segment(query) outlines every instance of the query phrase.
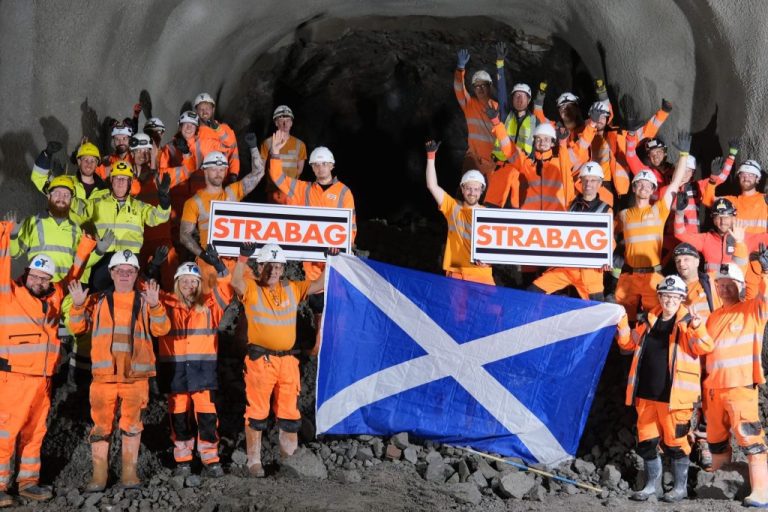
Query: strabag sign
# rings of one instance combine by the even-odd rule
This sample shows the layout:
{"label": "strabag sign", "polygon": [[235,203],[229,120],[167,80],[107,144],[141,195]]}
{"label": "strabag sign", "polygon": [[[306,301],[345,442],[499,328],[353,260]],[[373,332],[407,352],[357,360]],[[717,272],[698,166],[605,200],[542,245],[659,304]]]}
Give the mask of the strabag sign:
{"label": "strabag sign", "polygon": [[613,239],[613,220],[610,213],[586,213],[516,210],[489,208],[474,208],[473,213],[472,236],[472,259],[485,263],[562,267],[599,268],[606,264],[612,265]]}
{"label": "strabag sign", "polygon": [[207,242],[214,245],[221,256],[238,256],[241,242],[256,242],[258,248],[271,242],[280,245],[289,260],[318,261],[325,261],[325,250],[330,247],[338,247],[342,252],[351,253],[352,237],[352,210],[340,208],[323,208],[220,201],[212,201],[210,211],[209,237]]}

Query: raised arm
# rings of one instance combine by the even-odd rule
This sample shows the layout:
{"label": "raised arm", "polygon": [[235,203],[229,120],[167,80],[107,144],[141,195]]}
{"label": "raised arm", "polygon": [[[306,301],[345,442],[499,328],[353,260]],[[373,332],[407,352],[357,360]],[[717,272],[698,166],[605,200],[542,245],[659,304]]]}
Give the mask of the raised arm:
{"label": "raised arm", "polygon": [[430,140],[424,145],[427,153],[426,170],[426,182],[427,188],[433,196],[439,206],[442,204],[445,193],[444,189],[439,186],[437,180],[435,162],[436,153],[441,143]]}
{"label": "raised arm", "polygon": [[509,109],[507,104],[508,98],[506,83],[504,66],[506,53],[506,46],[504,42],[498,42],[496,47],[497,86],[498,106],[499,115],[501,119],[506,119],[509,112]]}
{"label": "raised arm", "polygon": [[240,249],[240,255],[233,271],[231,282],[231,285],[236,294],[241,297],[244,295],[247,289],[247,284],[245,278],[245,272],[248,260],[255,252],[256,248],[256,244],[252,242],[242,242]]}
{"label": "raised arm", "polygon": [[469,50],[462,49],[457,52],[457,66],[454,75],[454,92],[462,110],[465,110],[471,98],[464,84],[465,72],[465,68],[470,58]]}
{"label": "raised arm", "polygon": [[687,158],[690,150],[691,136],[688,132],[681,132],[678,137],[678,142],[677,147],[679,150],[679,156],[673,176],[661,199],[665,204],[667,209],[671,209],[673,196],[678,190],[682,184],[687,164]]}

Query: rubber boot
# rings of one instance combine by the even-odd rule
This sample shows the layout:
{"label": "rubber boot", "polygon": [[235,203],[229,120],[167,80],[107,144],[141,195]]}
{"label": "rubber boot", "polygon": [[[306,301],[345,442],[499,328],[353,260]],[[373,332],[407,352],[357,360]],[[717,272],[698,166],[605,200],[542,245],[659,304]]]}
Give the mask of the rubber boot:
{"label": "rubber boot", "polygon": [[663,501],[672,503],[680,501],[687,497],[688,474],[690,465],[690,459],[686,456],[672,461],[674,477],[674,486],[669,492],[664,494]]}
{"label": "rubber boot", "polygon": [[91,481],[87,485],[85,491],[87,493],[101,492],[106,488],[108,476],[108,455],[110,443],[106,440],[96,441],[91,443],[92,453],[92,461],[93,469]]}
{"label": "rubber boot", "polygon": [[298,447],[298,433],[293,433],[287,432],[283,430],[279,430],[279,442],[280,456],[282,460],[293,455]]}
{"label": "rubber boot", "polygon": [[249,474],[254,477],[259,478],[263,478],[265,475],[261,460],[261,451],[262,431],[256,430],[246,426],[245,426],[247,454],[247,463]]}
{"label": "rubber boot", "polygon": [[141,438],[141,433],[131,436],[122,434],[122,455],[121,478],[121,486],[125,489],[134,489],[142,486],[137,474],[137,468],[139,451]]}
{"label": "rubber boot", "polygon": [[652,496],[659,496],[662,491],[662,463],[661,458],[657,456],[655,459],[645,460],[645,467],[644,471],[645,477],[645,485],[643,489],[632,494],[629,498],[635,501],[646,501]]}
{"label": "rubber boot", "polygon": [[764,453],[760,453],[747,456],[749,468],[751,491],[750,495],[746,497],[742,504],[746,507],[768,508],[768,456]]}
{"label": "rubber boot", "polygon": [[706,438],[699,438],[696,442],[699,454],[699,464],[705,471],[709,471],[713,463],[712,458],[713,456],[710,450],[709,445]]}
{"label": "rubber boot", "polygon": [[0,492],[0,508],[3,508],[13,506],[15,503],[13,497],[10,495],[4,490],[3,490],[1,491]]}
{"label": "rubber boot", "polygon": [[20,496],[36,501],[46,501],[50,500],[53,496],[52,492],[50,488],[46,486],[41,486],[37,484],[33,484],[18,490]]}
{"label": "rubber boot", "polygon": [[730,463],[732,459],[732,449],[729,447],[727,451],[723,453],[712,453],[712,462],[710,466],[707,470],[709,472],[713,472],[719,469],[724,465]]}

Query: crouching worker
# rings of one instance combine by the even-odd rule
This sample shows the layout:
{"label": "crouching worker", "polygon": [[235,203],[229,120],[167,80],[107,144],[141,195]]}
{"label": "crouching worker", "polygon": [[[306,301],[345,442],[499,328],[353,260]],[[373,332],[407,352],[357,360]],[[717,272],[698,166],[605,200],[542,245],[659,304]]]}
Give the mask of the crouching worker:
{"label": "crouching worker", "polygon": [[279,430],[279,445],[281,458],[292,456],[298,445],[298,431],[301,425],[301,417],[298,408],[298,397],[300,390],[299,360],[293,355],[300,351],[293,349],[296,339],[296,321],[298,305],[310,294],[322,292],[324,288],[324,272],[315,282],[282,280],[287,260],[280,246],[270,243],[262,247],[257,257],[256,279],[245,278],[247,260],[255,254],[256,246],[252,243],[242,243],[240,250],[240,255],[232,276],[231,285],[244,305],[248,328],[248,348],[245,363],[245,382],[247,402],[245,414],[245,426],[249,474],[255,477],[265,476],[261,460],[261,443],[270,411],[270,400],[274,392],[274,412]]}
{"label": "crouching worker", "polygon": [[701,397],[699,356],[711,352],[713,346],[701,317],[689,313],[682,303],[687,294],[687,286],[678,275],[663,278],[656,288],[660,305],[649,312],[647,319],[630,332],[627,316],[623,317],[618,326],[618,345],[624,351],[633,351],[633,356],[626,392],[626,405],[635,405],[638,417],[637,422],[638,439],[637,452],[645,461],[645,487],[631,496],[633,500],[644,501],[653,496],[661,497],[662,492],[662,461],[658,453],[659,445],[672,460],[675,487],[663,496],[663,501],[676,502],[686,497],[691,447],[688,437],[694,405]]}
{"label": "crouching worker", "polygon": [[149,390],[148,379],[155,375],[155,359],[151,336],[168,335],[170,324],[165,308],[159,299],[159,284],[151,280],[141,294],[134,288],[138,275],[139,263],[136,255],[128,249],[114,253],[107,267],[114,285],[114,290],[88,296],[88,291],[78,282],[70,283],[69,289],[73,302],[70,314],[70,328],[77,335],[92,331],[91,355],[93,380],[90,390],[91,414],[94,425],[89,437],[92,446],[93,476],[85,492],[101,492],[107,485],[109,447],[119,399],[120,405],[119,425],[122,435],[121,485],[125,488],[138,488],[141,484],[136,472],[142,430],[141,411],[147,406]]}

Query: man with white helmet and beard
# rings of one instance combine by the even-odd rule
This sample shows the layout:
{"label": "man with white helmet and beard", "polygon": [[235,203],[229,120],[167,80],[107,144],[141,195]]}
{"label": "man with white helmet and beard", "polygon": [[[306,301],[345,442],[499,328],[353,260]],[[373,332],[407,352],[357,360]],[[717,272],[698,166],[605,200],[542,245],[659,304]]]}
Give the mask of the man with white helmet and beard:
{"label": "man with white helmet and beard", "polygon": [[228,164],[228,172],[225,181],[225,185],[234,182],[238,177],[240,170],[240,161],[236,136],[232,128],[228,124],[215,120],[216,103],[210,94],[204,92],[197,95],[194,101],[194,108],[199,117],[200,123],[198,133],[198,139],[202,142],[209,140],[216,144],[215,150],[225,154]]}
{"label": "man with white helmet and beard", "polygon": [[[288,139],[285,145],[281,148],[279,155],[282,165],[282,170],[288,177],[296,179],[301,176],[307,156],[306,147],[304,142],[290,134],[294,119],[294,115],[292,110],[286,105],[280,105],[273,111],[273,120],[278,131],[288,134]],[[274,184],[269,182],[268,198],[278,204],[286,204],[287,200],[284,193],[275,188]],[[268,160],[272,145],[272,138],[270,137],[261,143],[260,155],[264,162]]]}
{"label": "man with white helmet and beard", "polygon": [[96,172],[102,179],[107,180],[110,176],[112,167],[117,163],[121,161],[127,162],[132,165],[132,156],[130,152],[130,140],[134,133],[132,127],[125,122],[117,121],[113,124],[111,131],[111,135],[114,152],[104,157],[101,164],[97,167]]}

